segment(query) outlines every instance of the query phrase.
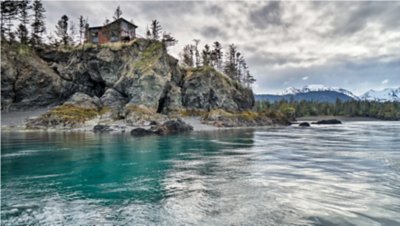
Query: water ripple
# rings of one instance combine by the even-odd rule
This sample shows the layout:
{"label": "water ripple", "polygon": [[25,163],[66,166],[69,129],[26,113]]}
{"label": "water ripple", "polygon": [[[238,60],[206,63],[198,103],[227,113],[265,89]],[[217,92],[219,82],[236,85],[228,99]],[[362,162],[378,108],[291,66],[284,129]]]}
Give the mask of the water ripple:
{"label": "water ripple", "polygon": [[247,225],[400,225],[400,122],[349,122],[338,126],[314,126],[310,128],[286,127],[252,130],[236,130],[213,132],[201,132],[183,136],[134,138],[123,135],[104,135],[64,133],[2,133],[2,192],[1,215],[2,225]]}

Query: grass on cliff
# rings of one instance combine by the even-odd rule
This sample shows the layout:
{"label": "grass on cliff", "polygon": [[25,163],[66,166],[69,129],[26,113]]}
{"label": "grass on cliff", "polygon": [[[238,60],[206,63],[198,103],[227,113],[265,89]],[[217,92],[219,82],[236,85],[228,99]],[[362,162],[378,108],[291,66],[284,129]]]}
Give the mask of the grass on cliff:
{"label": "grass on cliff", "polygon": [[140,53],[140,57],[138,61],[134,62],[133,67],[140,70],[144,72],[151,70],[152,67],[156,64],[157,60],[161,57],[162,51],[159,51],[163,48],[164,48],[162,43],[158,41],[150,41],[149,45],[141,52]]}
{"label": "grass on cliff", "polygon": [[32,47],[27,44],[23,44],[18,42],[9,42],[1,40],[1,47],[2,51],[8,52],[6,53],[13,52],[19,55],[20,56],[30,56],[32,55],[34,51]]}
{"label": "grass on cliff", "polygon": [[186,77],[189,78],[196,73],[198,73],[207,74],[212,73],[221,78],[228,84],[231,86],[235,87],[237,89],[241,86],[239,82],[232,79],[227,75],[215,69],[214,67],[210,66],[202,66],[200,67],[194,67],[186,68]]}

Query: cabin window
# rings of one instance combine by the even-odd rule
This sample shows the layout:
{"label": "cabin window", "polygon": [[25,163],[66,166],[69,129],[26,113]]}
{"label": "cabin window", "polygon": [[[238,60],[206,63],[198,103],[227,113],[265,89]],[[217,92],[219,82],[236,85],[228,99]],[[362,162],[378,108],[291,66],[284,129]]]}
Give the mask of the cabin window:
{"label": "cabin window", "polygon": [[98,32],[94,31],[92,32],[91,33],[91,37],[92,43],[98,43],[99,39],[98,36]]}
{"label": "cabin window", "polygon": [[111,42],[115,42],[119,41],[119,38],[117,32],[113,31],[112,30],[110,40]]}

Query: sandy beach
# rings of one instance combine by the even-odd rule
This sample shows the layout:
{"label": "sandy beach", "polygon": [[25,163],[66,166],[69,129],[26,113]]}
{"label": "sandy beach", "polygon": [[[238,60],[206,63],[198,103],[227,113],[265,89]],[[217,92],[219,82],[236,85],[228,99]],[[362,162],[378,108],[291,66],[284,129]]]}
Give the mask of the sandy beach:
{"label": "sandy beach", "polygon": [[37,117],[44,113],[49,109],[46,108],[42,108],[40,109],[24,111],[19,111],[1,112],[1,126],[2,128],[7,127],[23,127],[26,119],[34,117]]}

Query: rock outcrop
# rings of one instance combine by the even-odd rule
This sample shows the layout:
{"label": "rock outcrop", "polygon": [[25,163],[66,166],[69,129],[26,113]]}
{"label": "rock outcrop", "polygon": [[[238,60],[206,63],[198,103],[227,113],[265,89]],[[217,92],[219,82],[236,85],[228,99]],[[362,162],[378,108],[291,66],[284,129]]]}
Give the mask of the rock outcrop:
{"label": "rock outcrop", "polygon": [[[171,115],[178,118],[183,112],[196,111],[209,112],[219,110],[233,114],[237,112],[246,112],[254,106],[254,97],[252,91],[220,72],[211,67],[202,67],[194,69],[184,69],[179,66],[177,60],[168,54],[164,45],[158,41],[142,39],[137,39],[127,43],[121,43],[98,46],[83,46],[70,49],[54,49],[50,48],[34,50],[29,47],[16,43],[2,45],[1,54],[2,110],[12,110],[36,108],[41,107],[56,106],[40,117],[29,121],[27,125],[30,128],[56,128],[60,127],[73,128],[85,125],[88,121],[96,119],[98,124],[109,125],[117,121],[121,121],[126,125],[135,127],[148,126],[152,122],[162,123],[167,121]],[[266,115],[245,120],[241,117],[235,119],[231,117],[215,120],[226,126],[272,124]]]}
{"label": "rock outcrop", "polygon": [[47,62],[40,58],[30,47],[22,45],[14,46],[2,41],[1,52],[1,109],[4,110],[29,109],[58,104],[74,93],[74,89],[70,89],[73,83],[63,79],[59,76],[48,66]]}
{"label": "rock outcrop", "polygon": [[265,126],[272,125],[273,121],[266,115],[262,113],[250,111],[246,111],[233,113],[222,110],[213,110],[206,113],[202,118],[203,123],[211,125],[218,127],[242,127],[261,126]]}
{"label": "rock outcrop", "polygon": [[198,69],[192,69],[187,71],[182,87],[182,102],[183,106],[189,109],[207,109],[205,110],[220,109],[236,112],[250,109],[254,104],[254,97],[251,89],[245,88],[225,75],[210,67],[205,67]]}

